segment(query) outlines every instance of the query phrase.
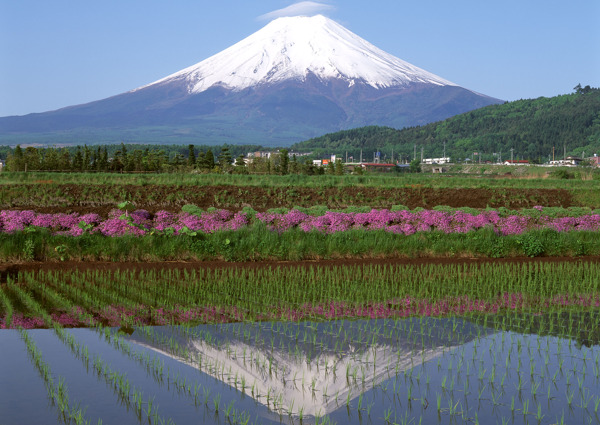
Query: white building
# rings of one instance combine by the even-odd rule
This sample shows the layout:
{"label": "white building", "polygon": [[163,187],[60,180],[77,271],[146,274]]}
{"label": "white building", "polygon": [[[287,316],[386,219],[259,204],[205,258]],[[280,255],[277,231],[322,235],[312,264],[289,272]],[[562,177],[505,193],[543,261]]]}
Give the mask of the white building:
{"label": "white building", "polygon": [[424,158],[422,164],[443,164],[450,163],[450,157],[443,157],[439,158]]}
{"label": "white building", "polygon": [[566,159],[550,161],[549,164],[552,166],[564,166],[573,167],[579,165],[579,164],[582,160],[581,158],[568,156]]}

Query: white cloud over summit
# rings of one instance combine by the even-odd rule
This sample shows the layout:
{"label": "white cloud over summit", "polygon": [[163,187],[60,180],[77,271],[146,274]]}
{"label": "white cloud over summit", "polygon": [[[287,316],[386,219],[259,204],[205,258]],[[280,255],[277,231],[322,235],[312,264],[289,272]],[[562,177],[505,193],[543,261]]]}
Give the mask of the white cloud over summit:
{"label": "white cloud over summit", "polygon": [[271,20],[282,17],[313,15],[330,11],[335,9],[334,6],[328,4],[311,1],[302,1],[283,8],[262,15],[257,18],[260,20]]}

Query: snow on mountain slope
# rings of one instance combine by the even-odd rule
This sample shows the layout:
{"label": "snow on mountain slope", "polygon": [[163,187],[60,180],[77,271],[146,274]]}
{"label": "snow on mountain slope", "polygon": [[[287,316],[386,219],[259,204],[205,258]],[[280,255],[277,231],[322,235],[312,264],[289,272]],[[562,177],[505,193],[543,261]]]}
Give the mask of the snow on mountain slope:
{"label": "snow on mountain slope", "polygon": [[385,52],[333,21],[321,15],[309,17],[287,17],[274,20],[257,32],[206,60],[136,90],[155,85],[175,82],[184,83],[189,94],[200,93],[214,86],[219,86],[236,91],[263,84],[271,84],[290,79],[304,81],[310,72],[323,81],[338,79],[346,81],[349,87],[359,82],[377,88],[384,88],[396,86],[405,86],[412,83],[423,83],[441,86],[454,86],[456,85]]}
{"label": "snow on mountain slope", "polygon": [[63,143],[66,137],[74,141],[100,142],[130,140],[149,142],[195,143],[202,141],[213,143],[241,142],[282,146],[331,132],[368,125],[388,126],[398,128],[425,124],[501,101],[466,89],[410,64],[381,50],[328,18],[318,15],[310,17],[288,17],[275,20],[240,42],[201,62],[148,85],[104,99],[38,114],[0,118],[0,140],[14,145],[17,136],[30,143]]}

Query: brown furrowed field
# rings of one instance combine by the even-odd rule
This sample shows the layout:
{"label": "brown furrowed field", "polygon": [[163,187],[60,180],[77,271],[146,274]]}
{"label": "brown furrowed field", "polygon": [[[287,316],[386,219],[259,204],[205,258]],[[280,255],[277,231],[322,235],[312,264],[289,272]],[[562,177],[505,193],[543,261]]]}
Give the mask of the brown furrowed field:
{"label": "brown furrowed field", "polygon": [[411,187],[386,188],[376,187],[266,187],[221,185],[215,186],[129,185],[56,184],[43,182],[25,185],[11,184],[0,186],[0,209],[28,209],[46,213],[85,213],[94,212],[104,216],[120,202],[128,199],[136,208],[146,210],[152,213],[161,210],[177,212],[186,204],[193,204],[203,209],[212,207],[236,212],[247,206],[259,211],[275,208],[308,207],[320,204],[334,210],[355,206],[365,206],[388,209],[395,205],[403,205],[411,209],[419,207],[428,209],[442,205],[453,207],[490,208],[504,207],[513,209],[528,208],[538,205],[567,208],[574,205],[572,196],[566,189],[524,188],[435,188],[418,185]]}

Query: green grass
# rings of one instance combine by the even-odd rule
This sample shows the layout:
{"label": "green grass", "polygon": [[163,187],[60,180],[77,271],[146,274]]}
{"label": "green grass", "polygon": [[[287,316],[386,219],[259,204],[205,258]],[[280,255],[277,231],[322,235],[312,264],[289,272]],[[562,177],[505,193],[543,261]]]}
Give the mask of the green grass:
{"label": "green grass", "polygon": [[596,232],[557,232],[553,230],[534,230],[521,235],[501,236],[489,229],[482,229],[464,234],[447,234],[436,231],[403,236],[381,231],[352,230],[330,234],[325,234],[317,231],[305,232],[297,228],[280,233],[266,229],[265,225],[259,223],[236,231],[220,231],[213,234],[170,236],[161,235],[109,237],[97,234],[76,237],[52,235],[48,231],[22,232],[11,234],[0,234],[0,262],[75,260],[73,261],[186,261],[209,260],[242,261],[283,260],[297,261],[301,260],[347,258],[454,258],[475,257],[486,258],[600,255],[600,240]]}
{"label": "green grass", "polygon": [[175,186],[180,185],[208,186],[221,185],[275,187],[297,186],[302,187],[380,187],[384,188],[407,187],[418,185],[425,187],[442,188],[513,188],[552,189],[559,188],[571,190],[576,189],[587,190],[600,188],[600,180],[545,178],[508,179],[466,174],[441,175],[425,174],[389,174],[349,175],[340,176],[328,175],[309,176],[305,175],[246,175],[224,174],[185,174],[181,173],[165,174],[131,174],[95,173],[1,172],[0,177],[0,184],[36,184],[40,181],[51,181],[55,184],[130,185],[147,185],[151,184]]}

